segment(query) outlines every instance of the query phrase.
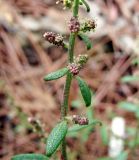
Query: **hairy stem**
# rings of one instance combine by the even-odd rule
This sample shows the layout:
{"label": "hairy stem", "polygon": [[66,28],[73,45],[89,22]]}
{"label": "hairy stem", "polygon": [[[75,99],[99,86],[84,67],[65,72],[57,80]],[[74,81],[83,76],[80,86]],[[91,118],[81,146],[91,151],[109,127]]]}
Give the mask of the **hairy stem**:
{"label": "hairy stem", "polygon": [[66,115],[67,115],[68,105],[68,101],[70,89],[71,81],[72,81],[72,77],[71,73],[68,73],[66,79],[66,83],[64,89],[63,99],[63,103],[61,107],[61,118],[63,121]]}
{"label": "hairy stem", "polygon": [[[66,79],[66,83],[64,88],[63,101],[61,108],[61,119],[64,120],[64,119],[67,114],[68,108],[68,104],[70,89],[71,84],[72,80],[72,76],[71,73],[68,73]],[[69,41],[68,56],[68,62],[71,62],[69,63],[73,62],[74,51],[74,47],[75,43],[76,33],[71,33],[70,36]],[[61,152],[62,150],[62,158],[63,160],[67,160],[68,158],[67,159],[66,146],[66,142],[64,138],[62,142],[62,147]],[[76,17],[78,16],[79,2],[79,0],[74,0],[73,9],[73,16]]]}

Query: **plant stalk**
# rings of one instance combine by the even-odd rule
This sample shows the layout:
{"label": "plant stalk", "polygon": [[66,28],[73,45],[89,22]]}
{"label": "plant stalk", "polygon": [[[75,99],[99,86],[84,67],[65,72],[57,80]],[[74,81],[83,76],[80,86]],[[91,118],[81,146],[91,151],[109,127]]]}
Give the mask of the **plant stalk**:
{"label": "plant stalk", "polygon": [[[72,80],[72,74],[70,73],[68,73],[66,79],[66,83],[64,89],[63,98],[63,102],[61,108],[61,119],[64,120],[66,115],[67,115],[68,110],[69,96],[70,92],[70,88]],[[72,63],[73,62],[74,50],[75,43],[76,33],[71,33],[69,39],[68,57],[68,63]],[[62,152],[62,160],[66,160],[68,159],[67,156],[66,148],[66,144],[65,137],[62,142],[61,150]],[[74,0],[73,9],[73,16],[76,17],[78,16],[79,4],[79,0]]]}
{"label": "plant stalk", "polygon": [[135,135],[134,140],[134,144],[132,149],[131,150],[131,155],[134,156],[135,155],[135,151],[137,144],[139,133],[139,118],[137,118],[137,126]]}

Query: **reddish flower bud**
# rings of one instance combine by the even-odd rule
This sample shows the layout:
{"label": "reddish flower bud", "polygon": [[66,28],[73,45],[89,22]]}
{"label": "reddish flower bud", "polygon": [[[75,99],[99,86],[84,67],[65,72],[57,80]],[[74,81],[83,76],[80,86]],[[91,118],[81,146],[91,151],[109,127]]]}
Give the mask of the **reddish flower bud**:
{"label": "reddish flower bud", "polygon": [[67,67],[69,70],[73,75],[77,75],[79,72],[83,67],[87,61],[88,59],[88,55],[84,54],[86,55],[79,55],[76,57],[74,57],[74,59],[73,63],[69,63]]}
{"label": "reddish flower bud", "polygon": [[78,115],[73,115],[73,118],[72,119],[75,124],[84,125],[88,125],[89,121],[88,122],[88,118]]}
{"label": "reddish flower bud", "polygon": [[79,73],[80,69],[80,65],[79,65],[75,63],[69,63],[67,67],[73,75],[77,75]]}
{"label": "reddish flower bud", "polygon": [[79,24],[78,18],[74,17],[72,17],[70,21],[68,27],[69,25],[69,28],[72,33],[78,32],[80,29],[80,22]]}
{"label": "reddish flower bud", "polygon": [[63,37],[59,34],[58,34],[51,32],[45,32],[43,36],[47,41],[54,44],[58,46],[63,46],[64,45],[63,41]]}

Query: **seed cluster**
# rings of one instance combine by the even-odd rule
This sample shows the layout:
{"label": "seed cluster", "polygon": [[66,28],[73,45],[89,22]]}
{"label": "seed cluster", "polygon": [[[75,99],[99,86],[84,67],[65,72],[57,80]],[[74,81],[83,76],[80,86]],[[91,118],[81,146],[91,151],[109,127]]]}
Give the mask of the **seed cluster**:
{"label": "seed cluster", "polygon": [[59,34],[51,32],[45,32],[43,36],[47,41],[54,44],[55,45],[59,46],[63,46],[64,45],[63,41],[63,37]]}
{"label": "seed cluster", "polygon": [[75,124],[84,125],[88,125],[89,121],[88,118],[78,115],[73,115],[72,120]]}
{"label": "seed cluster", "polygon": [[78,19],[79,18],[73,17],[70,19],[69,25],[68,23],[69,29],[72,33],[75,33],[79,31],[80,29],[80,23]]}

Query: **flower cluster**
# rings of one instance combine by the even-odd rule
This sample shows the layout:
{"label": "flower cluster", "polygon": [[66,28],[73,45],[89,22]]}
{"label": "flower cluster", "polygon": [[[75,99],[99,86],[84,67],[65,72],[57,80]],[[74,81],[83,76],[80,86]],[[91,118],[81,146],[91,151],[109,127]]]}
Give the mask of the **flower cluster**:
{"label": "flower cluster", "polygon": [[87,20],[83,23],[81,25],[81,29],[80,30],[84,32],[90,31],[95,29],[97,25],[96,26],[96,21],[95,20],[91,20],[89,19]]}
{"label": "flower cluster", "polygon": [[56,3],[56,4],[63,3],[65,9],[66,8],[71,8],[73,3],[73,0],[58,0]]}
{"label": "flower cluster", "polygon": [[79,72],[83,67],[87,61],[88,60],[88,56],[86,55],[79,55],[76,57],[74,57],[74,59],[73,63],[69,63],[67,67],[69,70],[73,75],[77,75]]}
{"label": "flower cluster", "polygon": [[73,17],[70,19],[69,25],[68,23],[69,29],[72,33],[75,33],[79,31],[80,29],[80,23],[78,19],[79,18]]}
{"label": "flower cluster", "polygon": [[75,124],[84,125],[88,125],[89,122],[88,118],[78,115],[74,115],[72,116],[72,120]]}
{"label": "flower cluster", "polygon": [[43,36],[47,41],[54,44],[58,46],[63,46],[64,45],[63,38],[60,34],[55,33],[51,32],[45,32]]}
{"label": "flower cluster", "polygon": [[81,69],[87,61],[88,59],[88,55],[86,54],[82,55],[78,55],[77,57],[74,57],[74,62],[80,65]]}
{"label": "flower cluster", "polygon": [[76,63],[72,62],[74,63],[69,63],[67,67],[73,75],[77,75],[79,73],[80,69],[80,65]]}

